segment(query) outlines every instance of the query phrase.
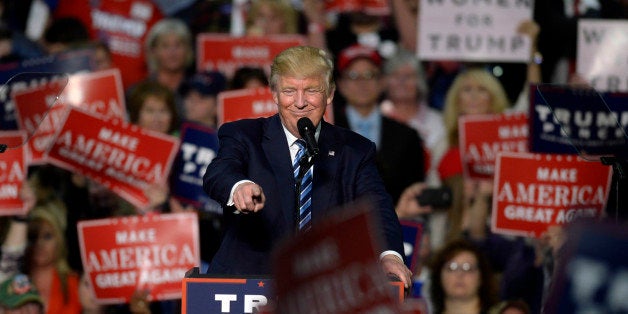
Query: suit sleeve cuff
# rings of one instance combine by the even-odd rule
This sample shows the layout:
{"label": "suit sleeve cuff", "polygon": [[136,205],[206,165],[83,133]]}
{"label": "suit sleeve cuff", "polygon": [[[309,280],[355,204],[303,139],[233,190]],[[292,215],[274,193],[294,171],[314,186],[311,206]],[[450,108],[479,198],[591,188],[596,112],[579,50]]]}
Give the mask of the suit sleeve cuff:
{"label": "suit sleeve cuff", "polygon": [[404,263],[404,260],[402,256],[397,252],[393,250],[389,250],[382,252],[379,257],[380,261],[385,256],[391,254],[397,257],[401,260],[402,263]]}

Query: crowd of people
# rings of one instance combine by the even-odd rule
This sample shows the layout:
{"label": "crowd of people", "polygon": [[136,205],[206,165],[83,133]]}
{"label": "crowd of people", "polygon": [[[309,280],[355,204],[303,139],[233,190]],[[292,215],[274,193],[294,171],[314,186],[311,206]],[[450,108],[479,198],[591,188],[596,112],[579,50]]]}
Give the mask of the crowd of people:
{"label": "crowd of people", "polygon": [[[143,45],[144,78],[125,81],[127,117],[130,123],[161,134],[179,136],[183,121],[218,130],[217,97],[222,91],[270,86],[280,107],[282,99],[277,88],[285,77],[270,77],[268,69],[252,66],[239,67],[232,76],[218,71],[198,71],[195,65],[196,35],[203,33],[230,33],[240,36],[298,34],[303,36],[307,45],[326,52],[334,62],[332,85],[325,85],[326,100],[333,101],[333,125],[355,132],[375,145],[374,163],[398,218],[424,223],[418,267],[412,270],[413,281],[422,283],[420,294],[430,313],[541,313],[551,282],[551,272],[567,234],[563,228],[552,228],[539,239],[507,236],[494,233],[489,228],[493,181],[465,178],[460,157],[458,119],[463,116],[528,110],[528,85],[542,82],[583,84],[582,78],[574,71],[576,27],[578,18],[628,19],[628,1],[604,0],[581,1],[574,10],[572,1],[536,1],[532,20],[521,21],[516,30],[531,39],[530,61],[524,64],[477,63],[454,60],[428,61],[417,59],[417,16],[420,0],[390,0],[390,15],[371,15],[359,10],[348,12],[327,12],[323,0],[251,0],[243,5],[241,1],[183,1],[174,9],[169,1],[154,1],[153,5],[162,17],[146,30]],[[20,194],[28,209],[27,215],[0,217],[0,314],[26,308],[42,313],[178,313],[181,305],[179,300],[149,302],[146,291],[136,291],[129,304],[103,306],[96,303],[83,272],[76,226],[80,220],[164,212],[198,211],[202,260],[215,270],[228,265],[211,265],[216,253],[236,259],[240,252],[227,252],[219,243],[227,225],[222,215],[199,210],[171,196],[168,183],[150,185],[145,191],[150,205],[139,209],[93,179],[47,164],[28,166],[28,179]],[[87,47],[93,50],[94,70],[118,68],[124,78],[126,69],[116,64],[108,38],[102,38],[81,20],[52,2],[33,1],[29,6],[0,0],[0,65]],[[446,185],[453,191],[452,205],[443,211],[418,204],[417,197],[426,187]],[[47,6],[46,21],[38,33],[25,22],[42,17],[31,13],[37,5]],[[232,204],[235,185],[230,195],[221,195],[223,206]],[[222,165],[226,171],[211,174],[216,178],[234,167]],[[253,190],[255,198],[264,193]],[[276,202],[270,195],[267,204]],[[282,119],[286,133],[289,127]]]}

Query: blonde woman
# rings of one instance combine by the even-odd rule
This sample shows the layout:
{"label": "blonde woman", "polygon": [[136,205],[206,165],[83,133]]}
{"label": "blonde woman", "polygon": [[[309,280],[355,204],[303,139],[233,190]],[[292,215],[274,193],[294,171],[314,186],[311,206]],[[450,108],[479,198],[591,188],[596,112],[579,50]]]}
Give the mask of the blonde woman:
{"label": "blonde woman", "polygon": [[501,84],[493,75],[481,68],[470,68],[457,76],[447,94],[443,114],[443,120],[445,125],[448,148],[439,163],[438,171],[443,184],[451,187],[453,191],[453,203],[448,213],[447,232],[445,239],[450,240],[461,236],[463,231],[470,231],[472,236],[479,232],[480,237],[484,235],[485,219],[487,217],[490,203],[489,199],[492,192],[492,183],[487,181],[463,180],[462,175],[462,164],[460,156],[458,133],[458,119],[462,116],[468,115],[491,114],[504,112],[510,105],[505,91]]}

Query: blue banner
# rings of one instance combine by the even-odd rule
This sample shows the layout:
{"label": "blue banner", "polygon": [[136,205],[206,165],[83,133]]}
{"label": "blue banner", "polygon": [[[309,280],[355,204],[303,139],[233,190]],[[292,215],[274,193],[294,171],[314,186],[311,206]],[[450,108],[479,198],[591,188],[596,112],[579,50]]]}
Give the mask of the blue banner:
{"label": "blue banner", "polygon": [[423,224],[422,222],[407,220],[400,220],[402,228],[404,245],[404,257],[406,266],[413,272],[418,270],[414,268],[418,265],[416,265],[419,260],[419,253],[421,245],[422,232]]}
{"label": "blue banner", "polygon": [[268,304],[273,293],[272,286],[272,280],[265,278],[215,278],[205,275],[188,277],[183,279],[183,294],[182,313],[198,314],[205,313],[252,313],[257,312],[257,308]]}
{"label": "blue banner", "polygon": [[620,156],[628,153],[628,138],[626,134],[628,130],[628,93],[603,93],[590,89],[575,89],[564,86],[550,85],[531,86],[530,127],[530,151],[540,153],[575,154],[595,156]]}
{"label": "blue banner", "polygon": [[560,256],[562,262],[555,271],[556,275],[543,313],[628,313],[628,231],[620,223],[602,223],[596,222],[589,225],[580,225],[569,230],[569,236]]}
{"label": "blue banner", "polygon": [[204,192],[202,179],[207,167],[216,155],[218,148],[218,138],[215,130],[191,123],[185,123],[182,128],[180,149],[172,169],[172,194],[183,203],[187,205],[191,205],[200,210],[222,214],[222,209],[218,203],[213,200]]}

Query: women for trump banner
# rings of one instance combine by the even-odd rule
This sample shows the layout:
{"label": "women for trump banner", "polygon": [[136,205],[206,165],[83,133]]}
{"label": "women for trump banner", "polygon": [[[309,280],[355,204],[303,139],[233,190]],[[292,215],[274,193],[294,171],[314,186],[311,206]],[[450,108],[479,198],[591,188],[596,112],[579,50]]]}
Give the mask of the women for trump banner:
{"label": "women for trump banner", "polygon": [[1,153],[0,164],[0,216],[7,215],[23,215],[27,213],[23,200],[19,197],[26,175],[27,147],[21,144],[26,141],[26,136],[24,132],[20,131],[2,131],[0,134],[0,144],[7,144],[10,148]]}
{"label": "women for trump banner", "polygon": [[575,155],[560,155],[502,152],[497,155],[494,185],[491,225],[493,231],[499,233],[537,237],[543,233],[551,226],[568,224],[580,219],[593,219],[601,217],[608,198],[612,174],[611,167],[598,162],[586,161]]}
{"label": "women for trump banner", "polygon": [[196,213],[179,213],[175,214],[151,214],[144,216],[131,216],[115,218],[82,221],[78,223],[79,241],[83,266],[97,301],[102,304],[125,303],[129,301],[134,292],[139,289],[150,291],[149,300],[160,300],[181,298],[182,280],[189,269],[200,265],[200,256],[198,230],[198,219]]}
{"label": "women for trump banner", "polygon": [[450,60],[481,61],[528,62],[530,58],[531,43],[529,38],[517,32],[517,28],[521,22],[532,19],[533,1],[479,1],[457,0],[420,0],[419,8],[418,55],[423,60]]}
{"label": "women for trump banner", "polygon": [[149,201],[144,192],[149,185],[165,182],[171,169],[171,165],[179,147],[179,140],[175,137],[143,129],[138,126],[116,119],[106,119],[71,106],[61,129],[56,133],[54,142],[48,152],[49,161],[56,165],[85,175],[99,182],[139,208],[144,208],[149,205]]}

